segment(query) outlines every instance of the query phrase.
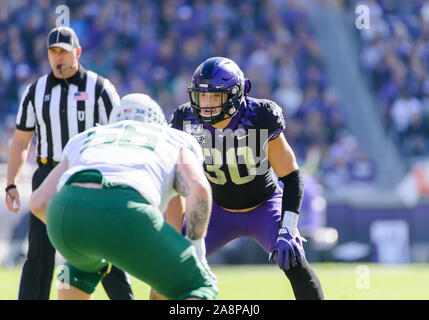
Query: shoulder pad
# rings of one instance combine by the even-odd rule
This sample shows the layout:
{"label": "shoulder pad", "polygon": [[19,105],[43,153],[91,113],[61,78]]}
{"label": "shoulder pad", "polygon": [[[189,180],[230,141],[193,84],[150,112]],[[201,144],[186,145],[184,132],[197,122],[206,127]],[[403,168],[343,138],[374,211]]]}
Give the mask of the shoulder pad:
{"label": "shoulder pad", "polygon": [[[269,130],[270,138],[271,139],[278,135],[286,127],[282,109],[273,101],[265,99],[248,98],[248,105],[244,116],[251,118],[253,123],[258,123],[258,128],[260,129],[264,128]],[[276,136],[270,137],[275,134]]]}

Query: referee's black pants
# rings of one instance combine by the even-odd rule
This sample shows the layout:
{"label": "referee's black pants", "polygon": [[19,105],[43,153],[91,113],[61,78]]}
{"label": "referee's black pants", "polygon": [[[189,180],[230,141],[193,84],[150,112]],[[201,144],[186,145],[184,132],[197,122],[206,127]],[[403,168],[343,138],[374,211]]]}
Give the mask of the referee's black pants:
{"label": "referee's black pants", "polygon": [[[45,224],[30,212],[29,227],[29,246],[26,260],[23,267],[20,284],[18,300],[48,300],[50,295],[50,291],[55,263],[55,250],[48,238]],[[113,300],[132,300],[134,299],[129,280],[125,273],[113,266],[109,274],[103,279],[102,284],[109,298]],[[32,191],[37,189],[53,168],[52,166],[45,165],[41,165],[34,174],[32,180]]]}

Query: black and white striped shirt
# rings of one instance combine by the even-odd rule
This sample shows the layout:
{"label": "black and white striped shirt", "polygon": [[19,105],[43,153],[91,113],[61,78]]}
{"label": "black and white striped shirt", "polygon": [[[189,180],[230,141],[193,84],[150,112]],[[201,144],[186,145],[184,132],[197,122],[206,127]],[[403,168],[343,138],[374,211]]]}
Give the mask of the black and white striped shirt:
{"label": "black and white striped shirt", "polygon": [[37,149],[38,157],[50,159],[56,161],[60,160],[62,151],[69,139],[81,132],[95,126],[96,123],[107,124],[112,107],[119,106],[120,98],[115,88],[109,80],[102,77],[91,71],[84,69],[80,64],[78,72],[66,81],[54,77],[52,72],[39,78],[36,82],[27,87],[22,97],[17,116],[16,128],[21,130],[28,131],[36,130],[37,138]]}

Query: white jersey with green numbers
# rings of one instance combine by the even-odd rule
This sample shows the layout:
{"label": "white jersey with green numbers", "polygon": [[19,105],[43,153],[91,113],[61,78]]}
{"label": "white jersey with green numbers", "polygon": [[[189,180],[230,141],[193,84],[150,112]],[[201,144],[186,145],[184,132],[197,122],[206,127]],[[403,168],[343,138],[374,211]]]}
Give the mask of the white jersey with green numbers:
{"label": "white jersey with green numbers", "polygon": [[175,171],[180,151],[185,148],[191,149],[202,163],[203,159],[202,152],[198,143],[191,135],[169,127],[129,120],[124,120],[110,125],[94,127],[73,137],[64,148],[62,155],[62,160],[67,157],[69,169],[63,174],[58,183],[57,190],[61,188],[74,173],[89,169],[97,169],[110,182],[128,185],[138,191],[148,202],[157,207],[163,212],[171,198],[177,194],[174,186]]}

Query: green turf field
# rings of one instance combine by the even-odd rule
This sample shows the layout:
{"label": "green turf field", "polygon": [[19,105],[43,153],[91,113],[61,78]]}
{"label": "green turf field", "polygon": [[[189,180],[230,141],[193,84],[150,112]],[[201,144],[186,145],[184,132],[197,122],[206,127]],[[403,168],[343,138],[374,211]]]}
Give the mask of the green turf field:
{"label": "green turf field", "polygon": [[[429,264],[391,265],[384,265],[368,264],[364,265],[352,264],[324,263],[322,264],[312,264],[322,283],[326,299],[429,299]],[[211,267],[218,278],[219,293],[218,298],[223,300],[234,299],[255,299],[259,300],[270,299],[293,299],[293,294],[289,282],[275,265],[268,265],[256,266],[246,265],[244,266],[217,266]],[[9,269],[0,268],[0,300],[9,299],[16,299],[20,274],[20,268]],[[136,299],[147,299],[150,287],[138,280],[132,279],[132,284]],[[94,299],[108,299],[100,284],[95,293]],[[56,292],[55,283],[53,283],[51,294],[52,299],[56,299]]]}

